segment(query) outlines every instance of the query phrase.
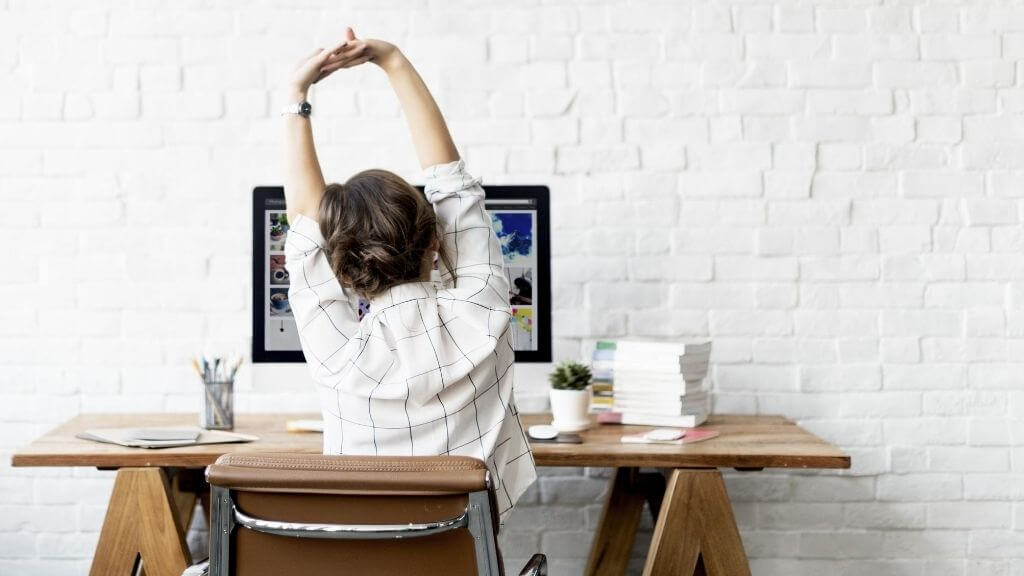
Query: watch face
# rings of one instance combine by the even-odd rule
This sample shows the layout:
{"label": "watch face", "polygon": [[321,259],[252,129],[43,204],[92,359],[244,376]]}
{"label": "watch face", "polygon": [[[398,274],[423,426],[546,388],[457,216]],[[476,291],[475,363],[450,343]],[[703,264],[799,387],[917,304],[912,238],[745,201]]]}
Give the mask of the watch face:
{"label": "watch face", "polygon": [[304,116],[309,116],[311,112],[312,108],[310,102],[301,102],[299,109],[299,113]]}

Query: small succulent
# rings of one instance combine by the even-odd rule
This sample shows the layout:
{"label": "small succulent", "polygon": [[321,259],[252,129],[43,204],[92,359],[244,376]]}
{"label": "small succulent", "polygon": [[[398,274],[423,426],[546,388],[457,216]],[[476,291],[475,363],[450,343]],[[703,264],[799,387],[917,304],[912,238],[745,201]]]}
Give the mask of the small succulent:
{"label": "small succulent", "polygon": [[560,390],[583,390],[590,384],[592,376],[591,370],[588,366],[578,362],[569,361],[560,363],[549,376],[549,381],[553,389]]}

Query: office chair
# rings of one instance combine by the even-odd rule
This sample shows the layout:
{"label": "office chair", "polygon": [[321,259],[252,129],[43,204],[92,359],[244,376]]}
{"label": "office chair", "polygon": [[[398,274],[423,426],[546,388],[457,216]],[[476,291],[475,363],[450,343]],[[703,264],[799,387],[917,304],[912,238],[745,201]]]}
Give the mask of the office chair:
{"label": "office chair", "polygon": [[[205,470],[211,489],[210,557],[208,567],[194,566],[186,574],[201,573],[205,567],[210,576],[264,576],[284,574],[308,574],[498,576],[504,575],[496,540],[498,517],[490,475],[484,463],[475,458],[450,456],[426,457],[375,457],[267,453],[261,454],[225,454]],[[519,576],[547,576],[546,557],[536,553]]]}

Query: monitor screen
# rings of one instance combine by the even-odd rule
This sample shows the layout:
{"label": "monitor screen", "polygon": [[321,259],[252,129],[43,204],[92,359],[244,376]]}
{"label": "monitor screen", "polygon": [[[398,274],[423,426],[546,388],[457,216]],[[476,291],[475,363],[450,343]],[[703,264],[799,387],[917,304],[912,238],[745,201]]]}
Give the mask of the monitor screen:
{"label": "monitor screen", "polygon": [[[511,339],[518,362],[551,362],[549,219],[548,188],[543,186],[485,186],[486,196],[485,204],[502,248],[510,288],[509,299],[512,312]],[[259,187],[254,190],[253,217],[253,329],[252,358],[254,362],[304,362],[296,325],[288,303],[289,278],[285,266],[284,244],[288,229],[283,187]],[[360,313],[369,312],[368,303],[360,302]]]}

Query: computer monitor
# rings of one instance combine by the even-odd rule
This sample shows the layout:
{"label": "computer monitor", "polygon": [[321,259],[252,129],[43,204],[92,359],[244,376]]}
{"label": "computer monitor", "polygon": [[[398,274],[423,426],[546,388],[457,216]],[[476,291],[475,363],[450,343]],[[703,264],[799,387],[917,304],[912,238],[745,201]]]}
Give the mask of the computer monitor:
{"label": "computer monitor", "polygon": [[[546,186],[485,186],[486,197],[485,204],[502,247],[510,288],[509,298],[512,311],[512,339],[516,362],[551,362],[551,313],[549,192]],[[252,362],[257,363],[287,363],[304,362],[296,325],[288,303],[289,278],[285,267],[284,244],[288,228],[283,187],[255,187],[253,206],[253,251]]]}

